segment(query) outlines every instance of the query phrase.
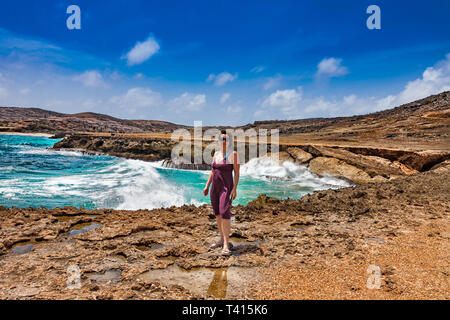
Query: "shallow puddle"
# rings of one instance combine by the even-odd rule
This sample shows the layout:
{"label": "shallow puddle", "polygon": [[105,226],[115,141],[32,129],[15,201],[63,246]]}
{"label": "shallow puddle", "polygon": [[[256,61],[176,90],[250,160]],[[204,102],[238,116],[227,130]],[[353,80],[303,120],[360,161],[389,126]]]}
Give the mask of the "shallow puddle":
{"label": "shallow puddle", "polygon": [[385,243],[388,242],[384,239],[379,237],[371,237],[373,238],[368,238],[365,240],[370,241],[381,243]]}
{"label": "shallow puddle", "polygon": [[237,267],[221,268],[207,268],[203,267],[199,268],[185,269],[176,265],[172,265],[164,269],[151,270],[140,275],[136,278],[148,281],[156,281],[168,285],[179,285],[184,287],[194,293],[202,295],[208,294],[220,299],[228,297],[237,291],[239,287],[244,285],[243,275],[249,269]]}
{"label": "shallow puddle", "polygon": [[74,225],[69,232],[69,237],[72,237],[85,232],[93,230],[102,226],[101,225],[93,222],[88,222],[86,223],[82,223]]}
{"label": "shallow puddle", "polygon": [[74,218],[73,216],[54,216],[58,221],[59,222],[70,222],[75,219]]}
{"label": "shallow puddle", "polygon": [[306,228],[306,224],[302,223],[294,223],[290,225],[292,226],[290,227],[294,228],[294,231],[304,231]]}
{"label": "shallow puddle", "polygon": [[112,281],[113,282],[117,282],[119,279],[121,274],[120,270],[111,269],[104,272],[89,272],[84,274],[87,278],[93,281],[101,283],[104,282]]}
{"label": "shallow puddle", "polygon": [[150,245],[136,245],[136,248],[142,251],[155,250],[160,249],[166,246],[163,244],[152,244]]}
{"label": "shallow puddle", "polygon": [[249,241],[246,239],[243,240],[245,241],[241,241],[237,242],[237,244],[233,246],[233,248],[237,248],[241,246],[243,246],[252,245],[257,246],[263,243],[264,242],[263,240],[259,240]]}
{"label": "shallow puddle", "polygon": [[233,236],[229,238],[229,241],[233,243],[233,242],[238,243],[242,243],[247,241],[247,238],[243,237],[239,237]]}
{"label": "shallow puddle", "polygon": [[123,254],[112,254],[114,255],[109,255],[108,258],[109,259],[115,262],[123,263],[128,261],[127,260],[127,259],[125,255]]}
{"label": "shallow puddle", "polygon": [[27,253],[31,251],[36,243],[37,242],[32,240],[30,241],[26,241],[17,243],[12,246],[12,248],[11,252],[14,254],[15,254],[19,255]]}

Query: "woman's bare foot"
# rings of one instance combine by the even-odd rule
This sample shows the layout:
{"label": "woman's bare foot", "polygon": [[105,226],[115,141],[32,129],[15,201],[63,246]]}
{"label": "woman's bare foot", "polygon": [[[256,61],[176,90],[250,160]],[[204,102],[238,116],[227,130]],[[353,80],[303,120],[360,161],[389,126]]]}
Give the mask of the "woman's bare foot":
{"label": "woman's bare foot", "polygon": [[218,242],[214,243],[210,246],[210,249],[213,249],[218,248],[223,246],[223,240],[219,240]]}
{"label": "woman's bare foot", "polygon": [[231,251],[227,248],[225,246],[222,250],[221,254],[225,256],[229,256],[231,255]]}

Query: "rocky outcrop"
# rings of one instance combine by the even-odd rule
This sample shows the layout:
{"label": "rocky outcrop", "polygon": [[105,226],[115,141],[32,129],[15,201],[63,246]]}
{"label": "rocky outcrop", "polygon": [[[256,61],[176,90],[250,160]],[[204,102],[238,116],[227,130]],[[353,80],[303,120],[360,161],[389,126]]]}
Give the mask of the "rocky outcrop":
{"label": "rocky outcrop", "polygon": [[433,166],[430,170],[430,171],[437,170],[442,170],[449,166],[450,166],[450,160],[446,160],[444,161],[439,163]]}
{"label": "rocky outcrop", "polygon": [[417,151],[394,149],[374,148],[352,147],[346,147],[345,149],[354,153],[357,154],[369,156],[376,156],[384,158],[394,162],[398,162],[406,166],[411,169],[422,172],[429,170],[433,166],[443,161],[450,159],[450,151],[429,150],[421,151]]}
{"label": "rocky outcrop", "polygon": [[91,153],[98,153],[107,154],[113,156],[150,161],[157,161],[166,159],[170,159],[172,148],[177,144],[169,139],[147,139],[135,138],[108,136],[95,136],[79,134],[74,134],[66,137],[61,141],[57,143],[52,147],[55,149],[76,149]]}
{"label": "rocky outcrop", "polygon": [[309,166],[311,172],[321,176],[328,175],[348,180],[355,183],[359,184],[363,184],[377,182],[381,182],[386,181],[386,178],[379,175],[376,175],[372,177],[366,172],[360,169],[341,160],[335,158],[323,157],[316,157],[310,161]]}
{"label": "rocky outcrop", "polygon": [[398,161],[391,161],[388,159],[377,156],[357,154],[344,149],[319,146],[311,146],[310,149],[314,154],[327,157],[332,157],[344,161],[348,164],[355,166],[363,170],[371,176],[379,175],[386,177],[418,173],[418,171],[410,168]]}
{"label": "rocky outcrop", "polygon": [[287,153],[293,158],[295,162],[300,164],[304,164],[308,162],[314,157],[309,153],[305,151],[300,148],[293,147],[289,147],[288,149],[287,147]]}

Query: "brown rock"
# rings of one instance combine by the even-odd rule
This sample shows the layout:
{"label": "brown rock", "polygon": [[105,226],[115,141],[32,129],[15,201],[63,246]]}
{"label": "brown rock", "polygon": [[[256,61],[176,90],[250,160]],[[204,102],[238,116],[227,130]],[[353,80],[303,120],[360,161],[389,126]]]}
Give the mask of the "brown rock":
{"label": "brown rock", "polygon": [[439,163],[432,167],[430,170],[438,172],[445,172],[450,170],[450,160],[446,160],[444,161]]}
{"label": "brown rock", "polygon": [[398,159],[403,163],[408,164],[410,167],[420,171],[425,171],[429,169],[438,163],[446,160],[450,160],[450,152],[444,152],[429,150],[431,151],[424,151],[406,155]]}
{"label": "brown rock", "polygon": [[300,163],[301,164],[306,163],[311,159],[314,157],[309,153],[299,148],[293,147],[291,147],[287,149],[287,151],[294,159],[296,163]]}
{"label": "brown rock", "polygon": [[339,159],[324,157],[318,157],[311,160],[309,165],[311,172],[323,176],[321,175],[327,174],[335,177],[340,178],[346,179],[358,184],[362,184],[385,181],[387,179],[380,176],[371,177],[369,174],[362,170]]}
{"label": "brown rock", "polygon": [[371,176],[381,175],[385,177],[414,174],[419,172],[418,171],[410,168],[398,161],[393,162],[387,159],[378,156],[357,154],[358,153],[351,152],[344,149],[318,146],[314,146],[315,153],[327,157],[331,157],[342,160],[349,164],[357,167],[368,173]]}

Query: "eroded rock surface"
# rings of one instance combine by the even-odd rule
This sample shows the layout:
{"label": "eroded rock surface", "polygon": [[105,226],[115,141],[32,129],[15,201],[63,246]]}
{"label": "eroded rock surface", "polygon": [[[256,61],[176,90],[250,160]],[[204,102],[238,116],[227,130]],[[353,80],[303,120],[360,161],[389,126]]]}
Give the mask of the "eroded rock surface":
{"label": "eroded rock surface", "polygon": [[[232,241],[234,245],[231,257],[222,257],[219,250],[209,250],[209,245],[218,235],[210,206],[186,206],[152,210],[87,210],[70,207],[55,209],[24,209],[0,207],[1,226],[0,231],[0,299],[80,298],[100,299],[253,298],[252,286],[259,281],[259,275],[265,270],[293,257],[300,258],[302,264],[312,265],[319,260],[339,259],[343,263],[364,257],[370,246],[388,243],[400,235],[413,232],[415,227],[435,221],[448,225],[450,209],[450,166],[427,172],[399,178],[391,181],[341,189],[316,192],[299,200],[280,200],[263,196],[245,206],[233,206]],[[74,266],[80,270],[80,289],[69,289],[69,285]],[[449,242],[448,232],[434,235],[448,246]],[[174,272],[179,283],[167,280]],[[198,285],[191,286],[192,279],[198,279]],[[444,263],[440,272],[448,272]]]}

